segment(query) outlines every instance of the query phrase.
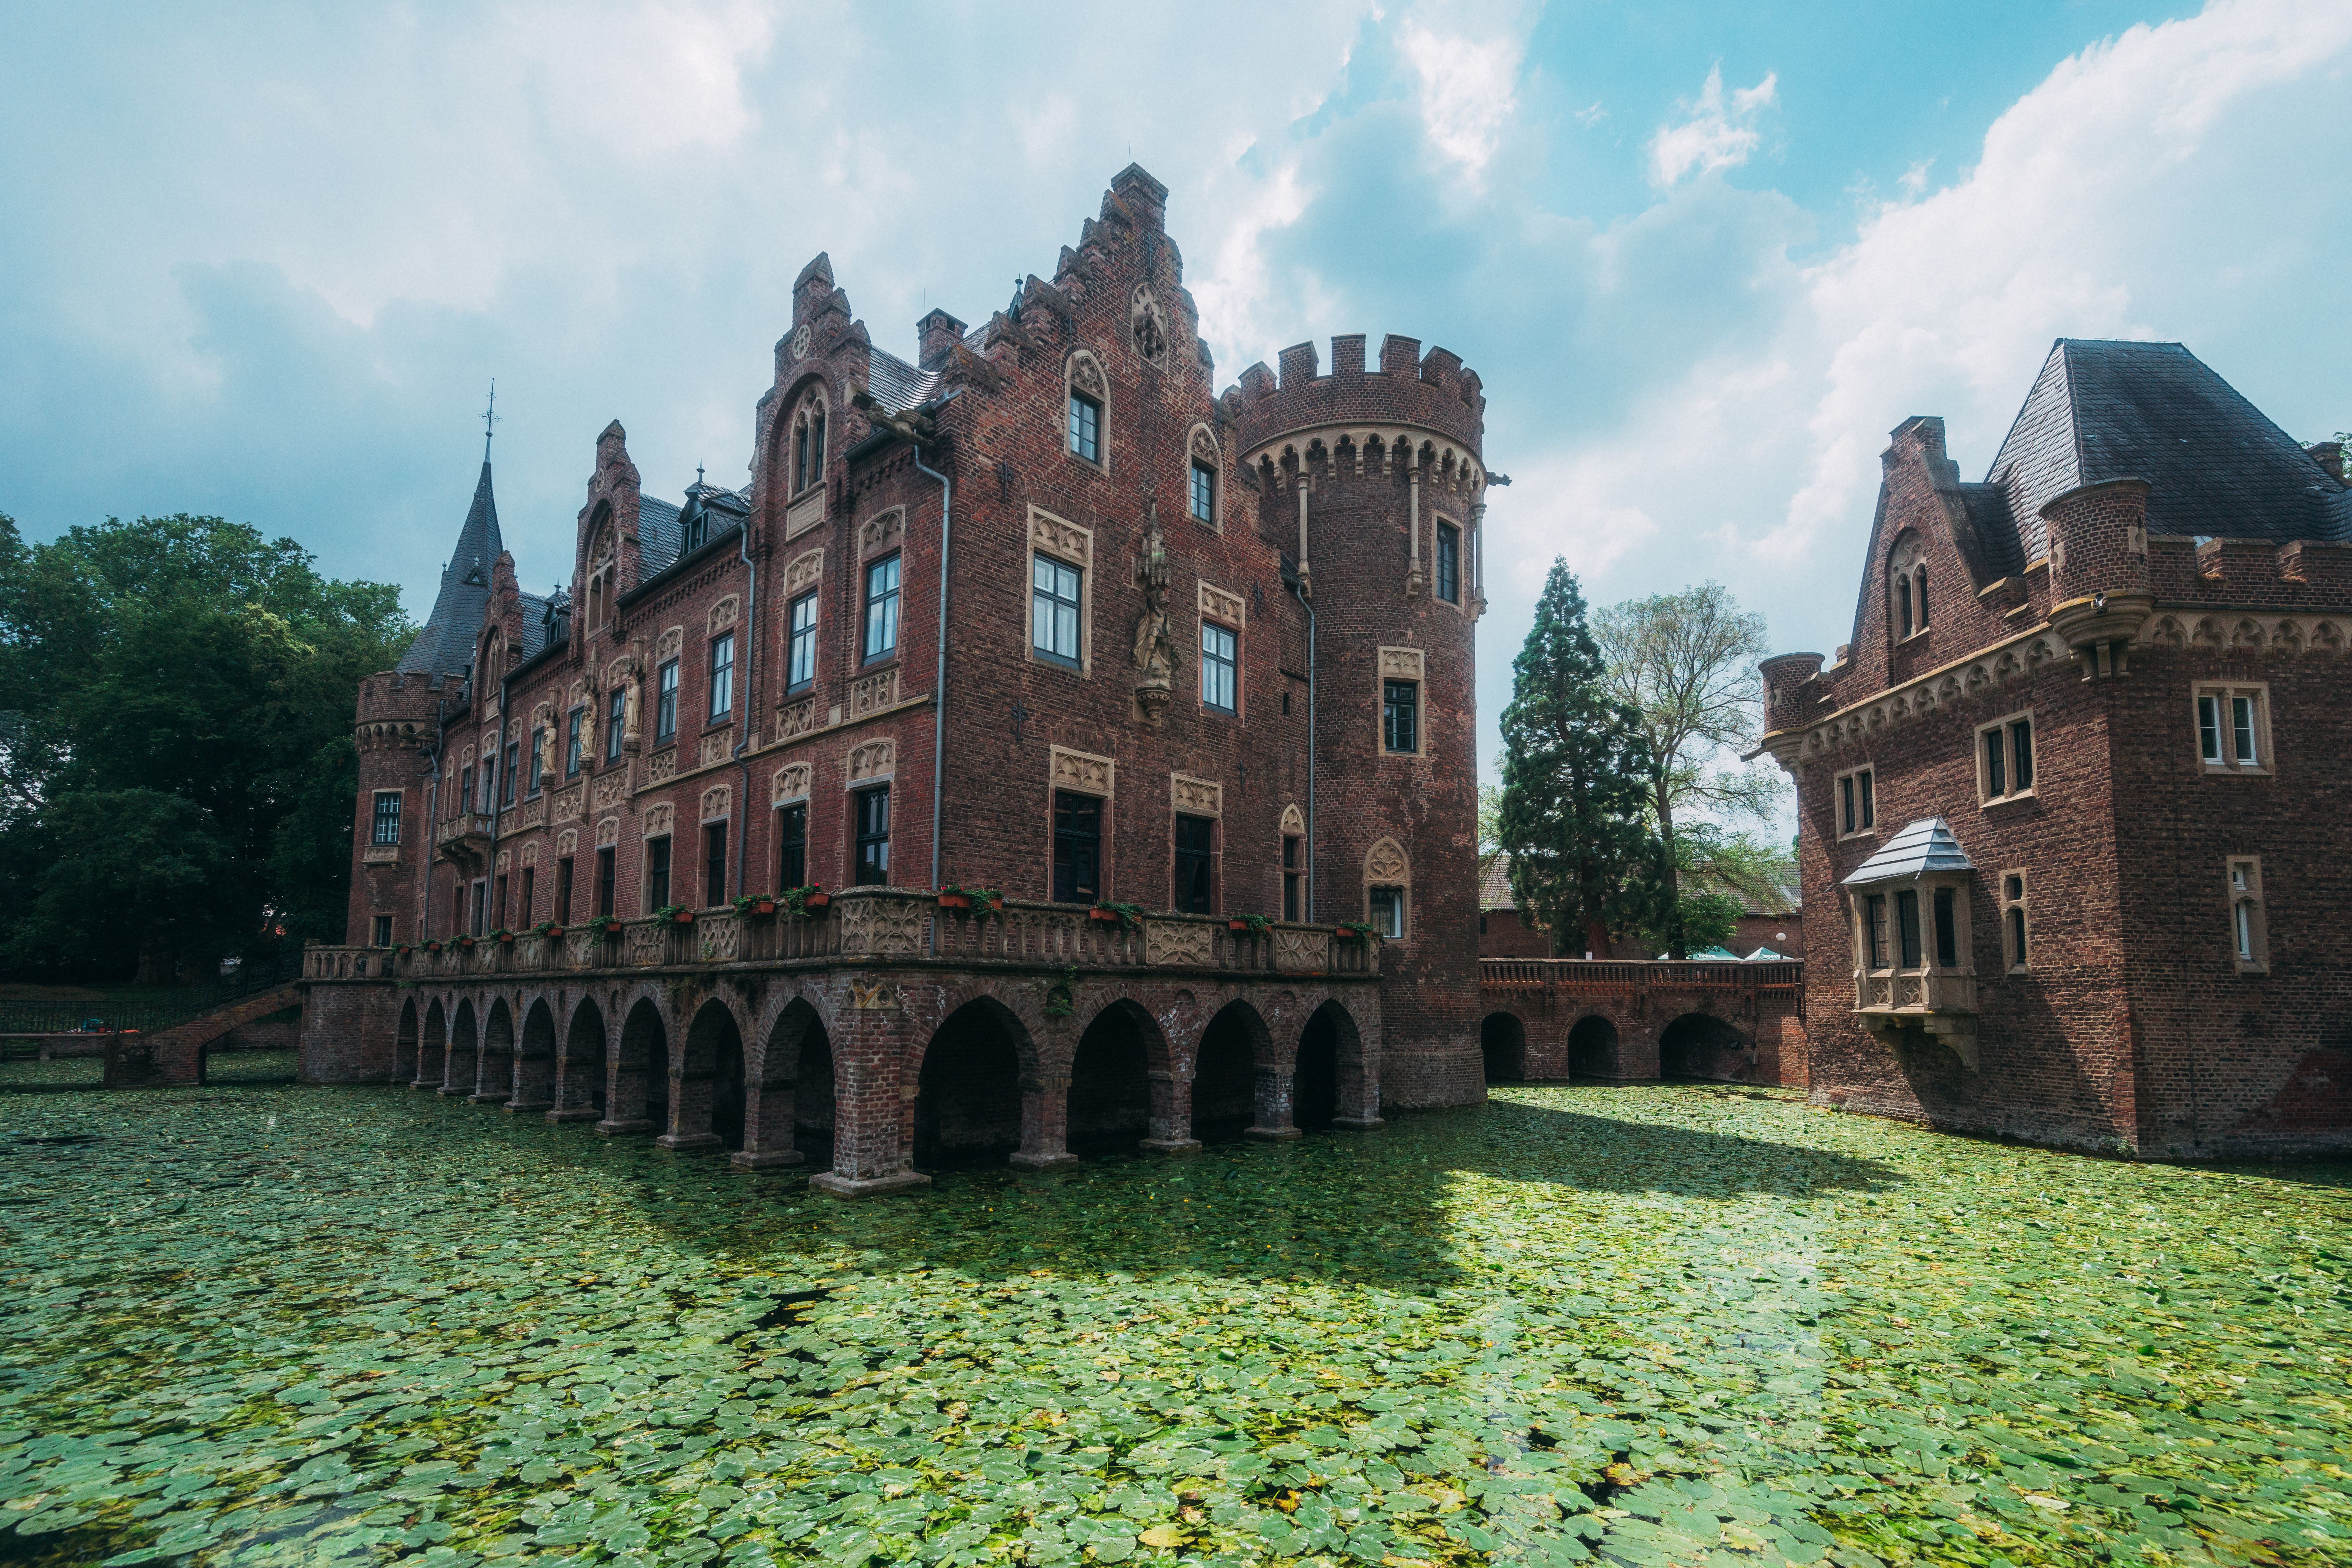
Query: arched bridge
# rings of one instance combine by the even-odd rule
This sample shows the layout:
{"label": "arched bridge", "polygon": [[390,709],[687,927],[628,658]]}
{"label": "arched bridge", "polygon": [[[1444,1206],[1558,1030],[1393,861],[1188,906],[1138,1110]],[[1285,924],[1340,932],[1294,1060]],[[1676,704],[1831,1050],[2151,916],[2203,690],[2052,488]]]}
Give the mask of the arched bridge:
{"label": "arched bridge", "polygon": [[1807,1082],[1801,961],[1756,962],[1546,960],[1497,958],[1481,960],[1482,1040],[1488,1081],[1691,1078],[1799,1086]]}

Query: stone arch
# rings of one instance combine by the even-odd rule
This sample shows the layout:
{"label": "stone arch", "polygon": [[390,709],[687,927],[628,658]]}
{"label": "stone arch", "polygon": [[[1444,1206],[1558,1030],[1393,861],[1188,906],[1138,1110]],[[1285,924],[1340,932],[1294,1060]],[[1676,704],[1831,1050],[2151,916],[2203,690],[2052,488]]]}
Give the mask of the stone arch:
{"label": "stone arch", "polygon": [[1043,1164],[1066,1163],[1056,1114],[1045,1127],[1046,1111],[1066,1110],[1066,1075],[1058,1074],[1050,1088],[1038,1071],[1035,1042],[1018,1014],[992,995],[979,995],[947,1013],[923,1048],[916,1075],[917,1091],[913,1104],[912,1149],[917,1163],[935,1165],[965,1163],[1018,1150],[1016,1163]]}
{"label": "stone arch", "polygon": [[1887,571],[1888,615],[1893,639],[1898,641],[1929,627],[1926,550],[1923,539],[1916,531],[1907,529],[1898,535],[1889,552]]}
{"label": "stone arch", "polygon": [[514,1029],[511,1010],[503,996],[492,999],[485,1014],[478,1065],[476,1088],[471,1097],[473,1103],[505,1103],[514,1094]]}
{"label": "stone arch", "polygon": [[1487,1014],[1481,1023],[1481,1041],[1486,1082],[1523,1082],[1528,1077],[1528,1043],[1524,1021],[1509,1010]]}
{"label": "stone arch", "polygon": [[419,1029],[418,1011],[414,996],[404,1000],[396,1023],[391,1080],[396,1084],[414,1080],[418,1064]]}
{"label": "stone arch", "polygon": [[479,1037],[475,1011],[470,998],[459,998],[453,1008],[448,1048],[446,1053],[446,1073],[441,1092],[450,1096],[471,1096],[476,1087]]}
{"label": "stone arch", "polygon": [[1261,1122],[1261,1085],[1278,1086],[1281,1068],[1270,1029],[1261,1012],[1247,1000],[1228,1001],[1209,1021],[1199,1038],[1191,1086],[1191,1137],[1203,1142],[1241,1136]]}
{"label": "stone arch", "polygon": [[777,466],[783,499],[790,500],[823,483],[827,465],[829,400],[828,390],[821,378],[812,378],[797,392],[779,426],[784,437]]}
{"label": "stone arch", "polygon": [[591,996],[583,996],[573,1010],[558,1059],[553,1106],[548,1112],[549,1121],[559,1121],[595,1120],[601,1117],[606,1101],[606,1068],[608,1031],[603,1010]]}
{"label": "stone arch", "polygon": [[1098,1009],[1079,1037],[1071,1061],[1067,1086],[1066,1141],[1091,1150],[1112,1146],[1131,1147],[1144,1140],[1150,1130],[1152,1079],[1167,1082],[1171,1070],[1167,1038],[1151,1013],[1129,997],[1115,997]]}
{"label": "stone arch", "polygon": [[835,1065],[825,1019],[810,998],[796,994],[786,1000],[769,1026],[753,1068],[744,1142],[734,1157],[735,1164],[748,1169],[807,1162],[817,1171],[831,1168],[836,1099]]}
{"label": "stone arch", "polygon": [[1743,1077],[1748,1068],[1748,1042],[1733,1025],[1706,1013],[1690,1012],[1673,1019],[1659,1035],[1659,1069],[1661,1078],[1724,1079]]}
{"label": "stone arch", "polygon": [[508,1108],[517,1113],[545,1111],[553,1106],[557,1044],[554,1011],[547,999],[542,996],[534,998],[526,1011],[514,1068],[514,1096]]}
{"label": "stone arch", "polygon": [[438,1088],[444,1080],[448,1037],[448,1019],[441,998],[435,996],[429,1000],[425,1011],[415,1070],[411,1087],[419,1089]]}
{"label": "stone arch", "polygon": [[[1367,852],[1362,868],[1362,919],[1373,924],[1385,936],[1402,939],[1412,935],[1412,870],[1410,858],[1395,838],[1384,837],[1375,842]],[[1375,903],[1376,890],[1394,889],[1395,909],[1393,926],[1384,922],[1382,907]]]}
{"label": "stone arch", "polygon": [[1595,1012],[1577,1020],[1570,1030],[1567,1037],[1568,1072],[1571,1078],[1622,1078],[1619,1052],[1619,1030],[1613,1019]]}
{"label": "stone arch", "polygon": [[[652,994],[638,994],[624,1016],[617,1050],[610,1052],[604,1119],[598,1122],[598,1131],[609,1134],[646,1131],[667,1125],[667,1098],[668,1027],[658,1003]],[[661,1090],[659,1100],[654,1097],[656,1081]],[[657,1107],[662,1121],[655,1121]]]}
{"label": "stone arch", "polygon": [[662,1146],[680,1150],[741,1147],[744,1126],[746,1068],[740,1023],[732,1008],[720,997],[710,996],[695,1012],[671,1058],[669,1089],[669,1119],[667,1131],[656,1141]]}
{"label": "stone arch", "polygon": [[1351,1012],[1333,996],[1323,1001],[1307,1018],[1300,1033],[1292,1074],[1292,1123],[1304,1132],[1339,1126],[1365,1126],[1376,1121],[1362,1034]]}

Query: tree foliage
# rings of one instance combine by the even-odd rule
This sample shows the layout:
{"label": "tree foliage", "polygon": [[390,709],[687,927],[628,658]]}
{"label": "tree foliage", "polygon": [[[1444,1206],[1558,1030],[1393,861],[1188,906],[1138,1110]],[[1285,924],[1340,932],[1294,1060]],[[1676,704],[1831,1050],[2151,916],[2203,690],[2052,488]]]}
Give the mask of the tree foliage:
{"label": "tree foliage", "polygon": [[1559,933],[1581,933],[1591,951],[1606,952],[1609,930],[1633,916],[1643,868],[1655,858],[1652,839],[1642,823],[1652,766],[1635,714],[1609,692],[1602,658],[1587,626],[1587,609],[1579,584],[1563,560],[1555,562],[1515,668],[1513,698],[1503,715],[1504,772],[1497,826],[1500,847],[1510,855],[1513,891],[1520,908]]}
{"label": "tree foliage", "polygon": [[393,585],[325,579],[292,540],[268,541],[247,525],[184,515],[77,528],[48,544],[25,545],[12,522],[0,527],[0,684],[17,706],[0,727],[0,867],[28,896],[0,910],[0,957],[13,971],[106,976],[138,961],[147,978],[251,945],[267,925],[290,938],[341,936],[356,772],[350,731],[357,680],[394,662],[410,631]]}

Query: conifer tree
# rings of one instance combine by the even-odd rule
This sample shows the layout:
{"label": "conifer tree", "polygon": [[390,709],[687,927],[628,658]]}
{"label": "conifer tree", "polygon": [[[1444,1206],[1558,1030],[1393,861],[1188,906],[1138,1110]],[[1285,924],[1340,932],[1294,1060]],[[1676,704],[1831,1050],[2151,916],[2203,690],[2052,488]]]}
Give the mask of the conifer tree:
{"label": "conifer tree", "polygon": [[1652,769],[1635,713],[1608,692],[1604,664],[1587,624],[1587,607],[1573,572],[1556,559],[1514,671],[1514,694],[1500,721],[1505,754],[1500,831],[1517,900],[1572,945],[1605,955],[1611,927],[1640,917],[1631,901],[1657,849],[1643,822]]}

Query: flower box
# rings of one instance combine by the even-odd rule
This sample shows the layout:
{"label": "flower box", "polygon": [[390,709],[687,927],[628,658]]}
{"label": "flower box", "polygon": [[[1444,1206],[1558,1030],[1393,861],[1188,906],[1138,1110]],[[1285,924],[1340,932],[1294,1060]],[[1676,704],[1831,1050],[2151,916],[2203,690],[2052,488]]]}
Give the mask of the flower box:
{"label": "flower box", "polygon": [[673,922],[681,925],[690,925],[694,922],[695,917],[694,911],[688,910],[682,910],[676,912],[672,917]]}
{"label": "flower box", "polygon": [[1122,918],[1118,911],[1100,908],[1095,908],[1088,910],[1089,920],[1108,923],[1118,923]]}
{"label": "flower box", "polygon": [[958,893],[942,893],[937,896],[937,906],[943,909],[969,910],[971,906],[972,900],[967,896]]}
{"label": "flower box", "polygon": [[777,909],[773,899],[762,899],[754,901],[751,908],[751,913],[760,916],[772,916]]}
{"label": "flower box", "polygon": [[803,909],[823,909],[830,904],[830,894],[820,890],[809,893],[803,900]]}

